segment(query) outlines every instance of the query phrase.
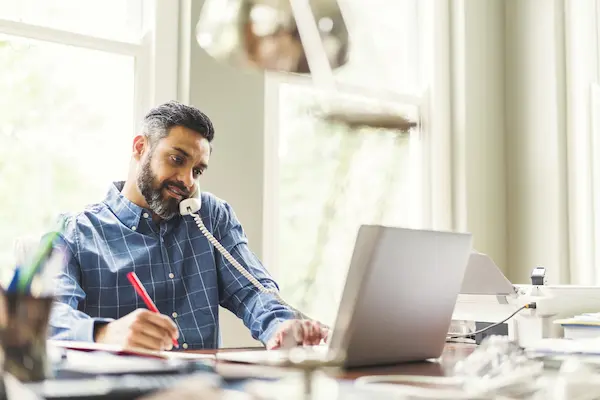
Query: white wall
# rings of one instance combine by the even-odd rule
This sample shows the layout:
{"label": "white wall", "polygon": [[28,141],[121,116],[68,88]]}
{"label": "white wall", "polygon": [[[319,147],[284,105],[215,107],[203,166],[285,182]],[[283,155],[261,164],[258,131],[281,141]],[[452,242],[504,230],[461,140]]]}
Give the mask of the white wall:
{"label": "white wall", "polygon": [[506,0],[502,1],[450,0],[452,7],[453,106],[454,208],[456,227],[474,232],[475,249],[491,255],[514,283],[528,283],[531,269],[540,264],[547,268],[549,281],[555,283],[569,283],[569,226],[567,207],[567,180],[566,97],[564,0]]}
{"label": "white wall", "polygon": [[[202,190],[211,192],[227,201],[231,204],[243,226],[252,250],[261,258],[263,243],[263,194],[264,180],[263,176],[264,148],[264,77],[261,73],[243,72],[217,62],[205,53],[197,44],[194,37],[195,28],[203,1],[197,0],[188,0],[181,3],[180,71],[179,98],[199,108],[211,118],[215,128],[215,136],[209,169],[204,178]],[[261,345],[252,339],[248,330],[238,318],[224,309],[220,309],[220,321],[223,347],[234,347],[256,345]]]}
{"label": "white wall", "polygon": [[568,254],[566,193],[565,90],[564,22],[563,18],[564,2],[541,0],[507,0],[506,5],[506,119],[508,230],[509,278],[516,283],[528,283],[530,272],[537,265],[544,265],[548,270],[549,282],[566,282],[568,278],[566,270]]}
{"label": "white wall", "polygon": [[474,233],[474,247],[479,251],[490,255],[503,270],[507,270],[506,224],[507,208],[505,194],[506,190],[504,102],[504,0],[460,0],[451,2],[452,72],[453,168],[454,208],[455,228]]}
{"label": "white wall", "polygon": [[[598,68],[598,0],[508,0],[501,2],[450,0],[453,8],[452,22],[453,88],[454,181],[455,217],[459,228],[465,227],[475,233],[475,245],[478,250],[490,253],[514,283],[527,283],[533,267],[545,265],[550,283],[591,284],[599,280],[596,265],[600,265],[595,244],[600,236],[600,218],[595,222],[597,196],[600,179],[600,164],[593,158],[595,138],[592,125],[590,96],[592,85],[600,79]],[[505,213],[495,211],[503,202],[493,197],[504,195]],[[501,245],[505,246],[505,264],[502,260]],[[504,161],[497,157],[504,152]],[[503,245],[502,229],[505,233]]]}

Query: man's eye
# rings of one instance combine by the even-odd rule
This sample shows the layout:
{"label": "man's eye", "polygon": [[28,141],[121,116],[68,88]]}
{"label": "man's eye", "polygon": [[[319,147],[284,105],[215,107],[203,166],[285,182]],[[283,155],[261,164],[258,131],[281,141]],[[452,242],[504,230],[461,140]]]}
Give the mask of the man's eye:
{"label": "man's eye", "polygon": [[202,175],[203,171],[200,169],[194,169],[194,175],[197,177],[201,175]]}
{"label": "man's eye", "polygon": [[171,159],[176,165],[183,165],[184,161],[182,157],[174,155],[173,156],[172,154]]}

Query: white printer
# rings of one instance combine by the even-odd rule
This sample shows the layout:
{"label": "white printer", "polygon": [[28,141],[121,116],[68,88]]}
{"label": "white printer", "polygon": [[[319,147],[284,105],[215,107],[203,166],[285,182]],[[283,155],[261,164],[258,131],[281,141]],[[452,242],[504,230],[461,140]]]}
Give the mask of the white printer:
{"label": "white printer", "polygon": [[505,276],[489,256],[475,252],[470,257],[453,315],[453,326],[466,322],[473,326],[472,322],[487,323],[495,323],[503,320],[524,305],[532,302],[536,303],[536,309],[524,309],[506,322],[508,329],[508,336],[522,347],[528,347],[543,338],[563,338],[563,329],[552,321],[583,313],[600,311],[600,286],[546,285],[543,268],[536,268],[532,273],[532,285],[513,285]]}

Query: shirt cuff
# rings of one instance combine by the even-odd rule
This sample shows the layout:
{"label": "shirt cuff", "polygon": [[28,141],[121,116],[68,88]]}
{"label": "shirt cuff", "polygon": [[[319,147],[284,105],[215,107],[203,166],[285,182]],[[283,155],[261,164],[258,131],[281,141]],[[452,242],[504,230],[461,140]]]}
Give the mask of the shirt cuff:
{"label": "shirt cuff", "polygon": [[72,331],[72,335],[70,335],[74,341],[94,342],[94,331],[96,326],[106,324],[113,321],[113,319],[107,318],[87,318],[89,319],[80,320],[76,326]]}
{"label": "shirt cuff", "polygon": [[261,342],[266,346],[268,342],[273,336],[277,330],[283,322],[287,321],[287,319],[283,318],[277,318],[272,321],[271,322],[268,327],[262,334],[260,338]]}

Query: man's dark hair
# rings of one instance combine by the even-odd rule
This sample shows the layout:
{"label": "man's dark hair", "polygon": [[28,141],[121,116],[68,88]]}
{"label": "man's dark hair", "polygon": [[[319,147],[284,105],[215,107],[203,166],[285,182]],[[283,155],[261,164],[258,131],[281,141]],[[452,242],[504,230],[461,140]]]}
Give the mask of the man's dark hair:
{"label": "man's dark hair", "polygon": [[182,126],[199,133],[211,143],[214,137],[214,129],[211,121],[205,114],[195,107],[185,105],[176,101],[169,101],[150,110],[144,118],[142,128],[142,133],[149,138],[152,147],[161,139],[167,137],[171,128],[178,126]]}

